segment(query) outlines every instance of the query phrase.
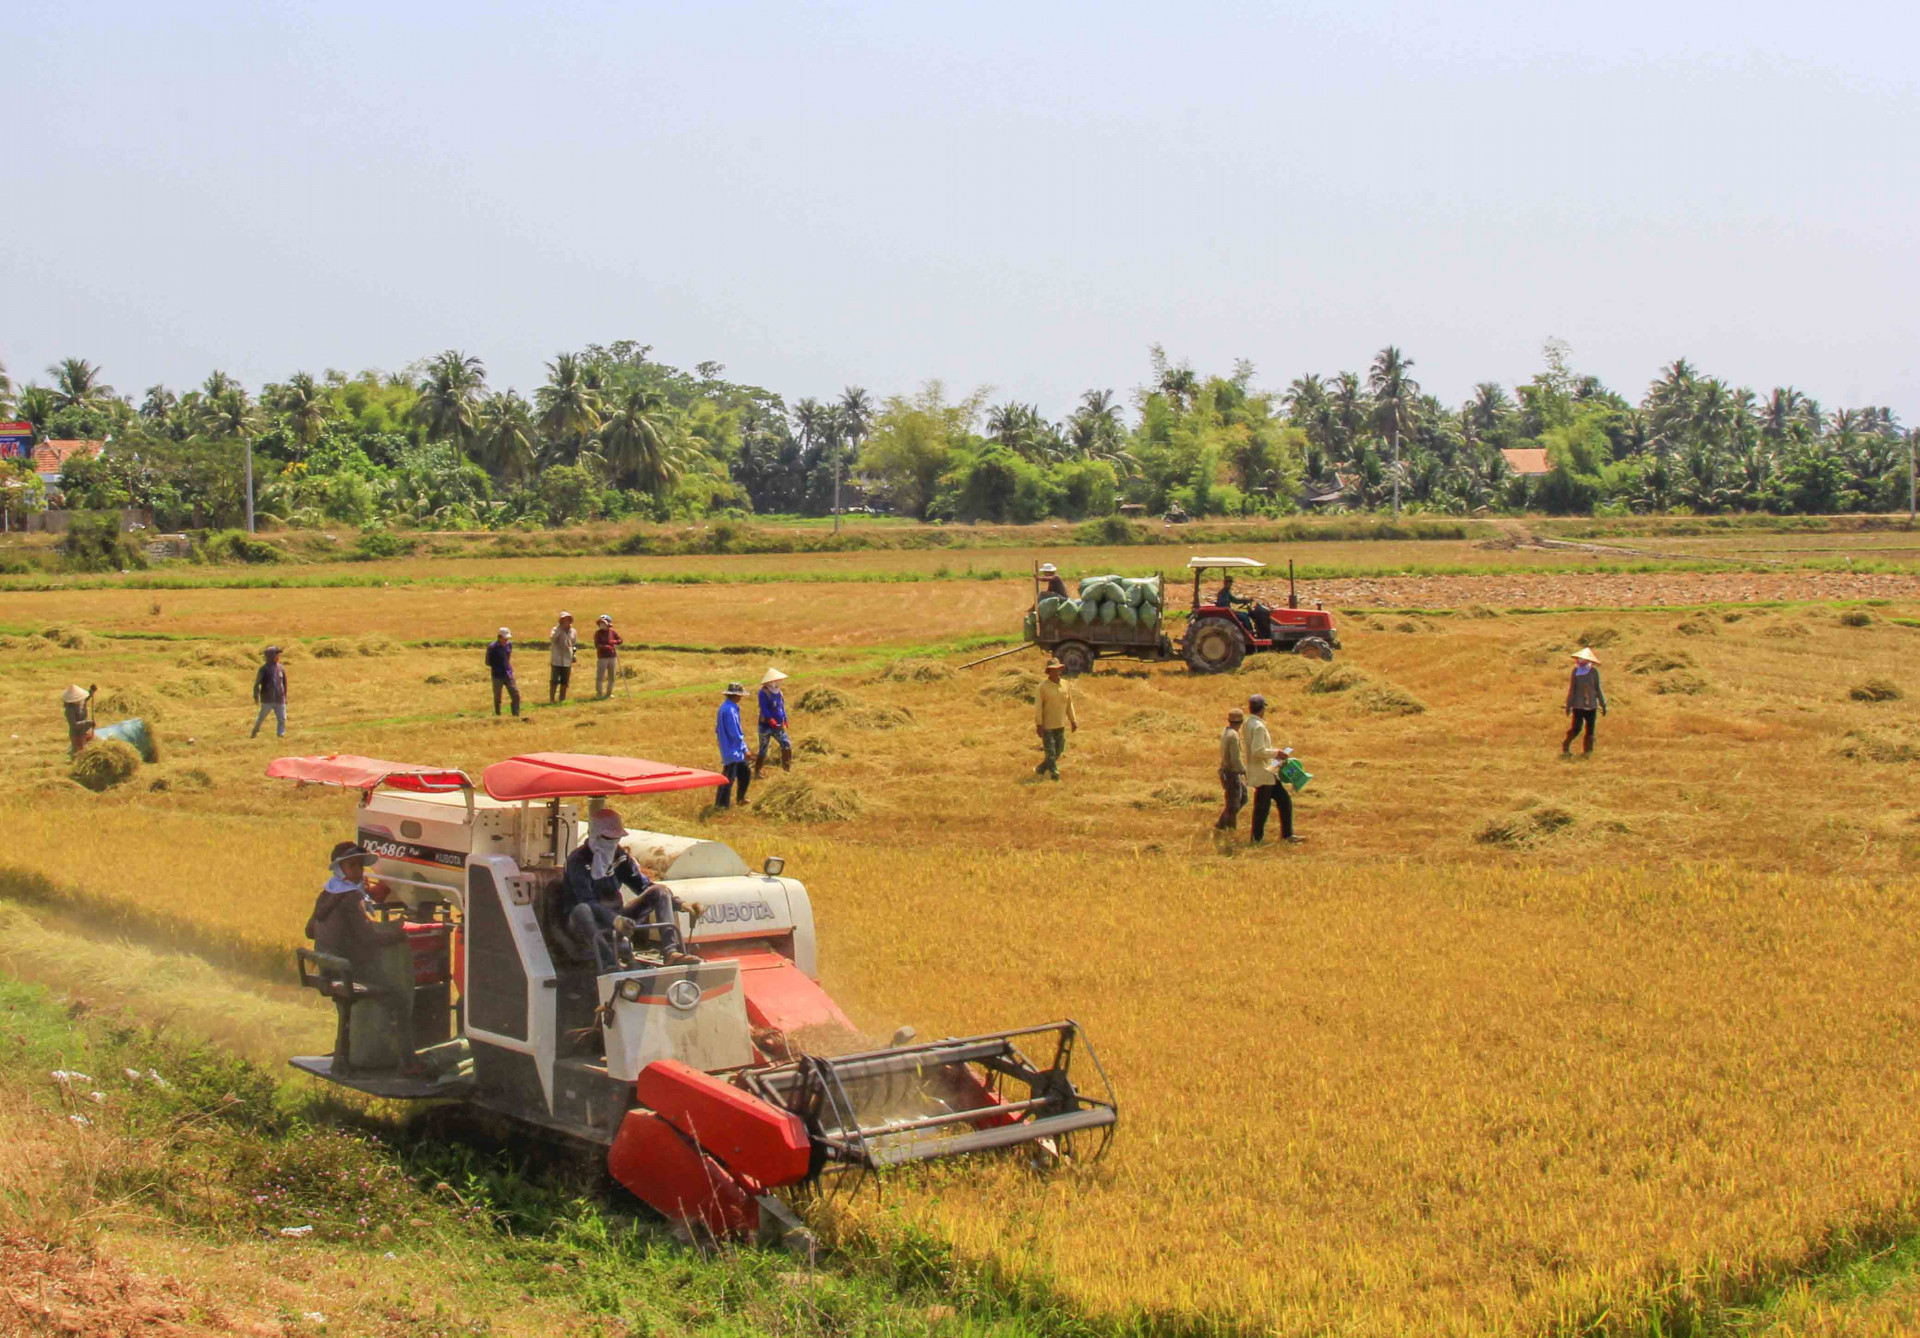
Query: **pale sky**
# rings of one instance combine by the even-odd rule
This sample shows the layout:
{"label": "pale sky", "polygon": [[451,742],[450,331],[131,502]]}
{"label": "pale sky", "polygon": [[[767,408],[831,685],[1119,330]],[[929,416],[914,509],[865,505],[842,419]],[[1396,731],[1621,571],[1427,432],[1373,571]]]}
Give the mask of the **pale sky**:
{"label": "pale sky", "polygon": [[531,391],[556,351],[630,337],[682,367],[709,358],[792,399],[857,383],[883,395],[938,377],[1064,413],[1083,388],[1139,385],[1155,340],[1205,373],[1250,358],[1263,385],[1364,365],[1387,342],[1406,349],[1427,389],[1455,403],[1480,379],[1525,380],[1549,335],[1631,399],[1674,356],[1761,391],[1788,381],[1829,405],[1887,404],[1919,421],[1920,4],[1488,0],[1450,5],[1354,0],[1277,5],[811,4],[152,3],[11,1],[0,8],[7,191],[0,221],[0,356],[18,384],[66,354],[92,358],[124,393],[164,380],[180,389],[220,366],[253,386],[298,370],[396,368],[451,346],[483,357],[493,384]]}

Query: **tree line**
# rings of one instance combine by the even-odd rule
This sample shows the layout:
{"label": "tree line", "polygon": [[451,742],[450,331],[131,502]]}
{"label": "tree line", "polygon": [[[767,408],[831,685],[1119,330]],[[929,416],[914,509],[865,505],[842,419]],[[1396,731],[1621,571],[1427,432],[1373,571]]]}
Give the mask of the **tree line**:
{"label": "tree line", "polygon": [[[925,520],[1004,521],[1099,517],[1132,505],[1152,514],[1251,516],[1389,508],[1454,515],[1535,510],[1552,513],[1889,511],[1907,506],[1913,433],[1883,406],[1828,410],[1790,386],[1762,396],[1703,373],[1683,358],[1664,367],[1636,403],[1574,369],[1566,345],[1549,341],[1540,373],[1511,389],[1487,381],[1457,407],[1422,392],[1411,357],[1389,346],[1363,371],[1300,375],[1280,391],[1259,388],[1250,362],[1205,376],[1151,348],[1148,379],[1123,404],[1113,389],[1088,389],[1061,419],[982,391],[954,398],[940,382],[877,400],[861,387],[788,403],[768,389],[729,381],[717,362],[685,371],[651,358],[651,346],[621,341],[556,355],[530,398],[490,386],[482,359],[453,349],[396,373],[298,372],[255,393],[221,370],[184,392],[155,384],[137,398],[116,391],[93,362],[71,357],[47,369],[47,380],[17,386],[0,366],[0,416],[26,419],[38,438],[106,440],[100,457],[70,459],[54,502],[81,509],[151,508],[164,528],[233,526],[245,511],[243,454],[253,450],[256,514],[287,526],[533,527],[610,520],[828,514],[841,476],[851,505]],[[14,507],[37,505],[31,470],[13,464],[8,484]],[[1544,449],[1547,473],[1516,474],[1503,450]]]}

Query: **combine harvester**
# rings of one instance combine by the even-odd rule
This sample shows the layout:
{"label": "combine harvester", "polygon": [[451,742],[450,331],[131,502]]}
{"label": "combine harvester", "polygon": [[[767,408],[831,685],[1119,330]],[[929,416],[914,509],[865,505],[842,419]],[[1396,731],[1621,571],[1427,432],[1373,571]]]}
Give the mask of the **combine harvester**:
{"label": "combine harvester", "polygon": [[[1092,1048],[1073,1021],[916,1045],[905,1027],[887,1049],[862,1049],[852,1023],[817,983],[815,930],[807,890],[770,857],[758,874],[720,842],[632,831],[625,848],[698,916],[678,916],[692,964],[599,971],[591,945],[573,940],[560,918],[563,867],[593,811],[611,798],[717,788],[719,774],[631,758],[539,752],[488,766],[478,787],[464,772],[346,755],[278,758],[268,776],[361,791],[356,838],[379,857],[371,874],[389,890],[381,912],[406,924],[382,980],[357,980],[347,960],[299,950],[300,981],[335,1001],[341,1020],[335,1055],[294,1057],[293,1067],[379,1098],[466,1100],[558,1134],[606,1146],[611,1174],[656,1211],[725,1238],[778,1239],[794,1220],[771,1191],[811,1189],[826,1172],[865,1173],[904,1163],[1032,1144],[1048,1157],[1100,1156],[1112,1138],[1118,1107]],[[390,1000],[394,981],[414,992],[414,1040],[428,1074],[403,1075]],[[1099,1095],[1082,1093],[1069,1070],[1082,1047],[1099,1078]]]}

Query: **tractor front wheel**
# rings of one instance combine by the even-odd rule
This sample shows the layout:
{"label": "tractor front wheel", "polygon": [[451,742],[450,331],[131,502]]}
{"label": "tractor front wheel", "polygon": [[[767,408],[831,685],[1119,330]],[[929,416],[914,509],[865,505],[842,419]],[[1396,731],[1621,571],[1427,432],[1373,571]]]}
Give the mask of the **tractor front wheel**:
{"label": "tractor front wheel", "polygon": [[1198,620],[1190,629],[1185,644],[1185,659],[1192,672],[1210,674],[1231,672],[1239,667],[1248,651],[1247,639],[1237,623],[1223,617],[1209,617]]}
{"label": "tractor front wheel", "polygon": [[1097,657],[1097,652],[1087,643],[1076,641],[1065,641],[1054,649],[1054,656],[1063,666],[1063,677],[1077,677],[1090,671]]}
{"label": "tractor front wheel", "polygon": [[1334,659],[1333,649],[1325,639],[1318,637],[1306,637],[1297,642],[1293,648],[1296,655],[1329,663]]}

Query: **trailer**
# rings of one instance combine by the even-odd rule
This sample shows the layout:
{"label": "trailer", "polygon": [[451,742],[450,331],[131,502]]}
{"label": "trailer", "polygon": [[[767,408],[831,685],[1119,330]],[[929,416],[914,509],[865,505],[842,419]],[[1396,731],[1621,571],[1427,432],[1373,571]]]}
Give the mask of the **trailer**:
{"label": "trailer", "polygon": [[1083,675],[1102,657],[1155,661],[1183,660],[1194,673],[1232,672],[1249,654],[1284,652],[1330,662],[1341,643],[1331,616],[1323,608],[1300,609],[1291,562],[1287,607],[1278,609],[1256,601],[1248,611],[1215,602],[1201,590],[1206,572],[1263,571],[1266,564],[1244,557],[1194,556],[1185,565],[1192,574],[1191,602],[1183,632],[1176,641],[1166,628],[1166,578],[1155,573],[1156,595],[1150,624],[1143,616],[1136,626],[1118,622],[1097,624],[1041,616],[1044,585],[1037,562],[1034,568],[1035,598],[1028,614],[1028,641],[1060,661],[1067,676]]}
{"label": "trailer", "polygon": [[[1101,1156],[1118,1123],[1117,1103],[1088,1041],[1075,1021],[916,1044],[905,1028],[884,1048],[867,1043],[818,981],[818,945],[809,895],[776,855],[755,870],[720,841],[631,830],[621,844],[689,910],[674,917],[693,962],[670,965],[643,941],[661,925],[639,925],[633,967],[607,971],[564,924],[562,873],[594,810],[614,798],[719,787],[717,773],[632,758],[534,752],[488,766],[477,785],[464,771],[346,755],[277,758],[267,770],[275,778],[360,792],[355,838],[374,854],[381,912],[406,928],[382,960],[356,963],[303,948],[296,954],[300,982],[334,1003],[339,1021],[333,1053],[291,1058],[302,1072],[378,1098],[473,1102],[556,1136],[604,1147],[612,1175],[656,1211],[717,1238],[777,1238],[796,1221],[777,1193],[807,1193],[827,1177],[998,1149],[1030,1147],[1047,1159]],[[395,1000],[410,994],[415,1056],[400,1054]]]}

